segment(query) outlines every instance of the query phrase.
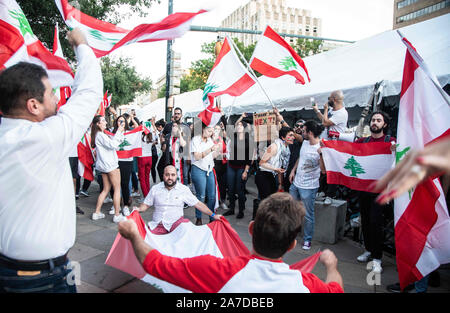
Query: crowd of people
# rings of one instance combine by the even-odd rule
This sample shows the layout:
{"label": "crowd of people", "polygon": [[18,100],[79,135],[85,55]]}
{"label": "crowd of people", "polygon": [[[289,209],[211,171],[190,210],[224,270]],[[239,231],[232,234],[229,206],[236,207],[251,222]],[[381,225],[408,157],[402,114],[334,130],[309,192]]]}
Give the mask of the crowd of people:
{"label": "crowd of people", "polygon": [[[205,292],[222,288],[236,292],[243,288],[240,283],[220,275],[230,269],[244,270],[242,264],[252,262],[261,273],[270,273],[266,261],[271,261],[280,274],[272,279],[268,290],[342,292],[344,283],[337,269],[337,259],[331,251],[324,251],[320,259],[327,269],[327,282],[321,282],[312,274],[298,276],[298,272],[284,267],[280,257],[295,247],[302,223],[304,231],[302,249],[309,250],[314,232],[314,207],[322,176],[326,175],[321,149],[321,139],[333,139],[346,128],[348,117],[342,91],[332,91],[322,113],[317,106],[313,107],[319,120],[298,120],[292,129],[275,107],[278,137],[268,142],[254,142],[252,125],[247,123],[250,114],[245,113],[231,126],[225,117],[214,127],[203,124],[199,119],[189,124],[183,122],[183,108],[174,108],[172,121],[150,119],[145,131],[134,112],[118,115],[112,108],[108,117],[95,115],[102,98],[103,84],[99,63],[81,32],[76,28],[68,34],[69,42],[73,45],[78,61],[74,92],[66,104],[57,111],[57,101],[45,70],[39,66],[23,62],[2,71],[0,77],[1,112],[0,135],[3,147],[0,153],[0,181],[1,191],[0,206],[0,292],[76,292],[76,286],[67,282],[69,271],[67,254],[75,241],[75,213],[84,214],[73,199],[81,185],[76,168],[74,149],[89,127],[90,143],[95,161],[95,176],[101,188],[92,220],[106,218],[101,209],[105,202],[112,202],[111,214],[122,235],[131,240],[137,256],[147,271],[164,277],[171,274],[163,270],[177,263],[186,270],[180,274],[189,277],[188,284],[199,281],[191,290]],[[222,206],[225,216],[236,214],[236,200],[238,204],[237,219],[243,218],[246,207],[246,183],[251,175],[255,176],[258,195],[253,204],[252,221],[249,226],[253,246],[252,257],[228,259],[201,257],[188,260],[165,257],[141,240],[133,221],[125,219],[133,205],[133,197],[140,195],[143,200],[136,209],[143,212],[153,205],[155,209],[150,226],[153,232],[163,234],[172,231],[183,220],[183,207],[192,205],[196,210],[196,225],[201,225],[203,213],[212,221],[220,219],[217,208]],[[373,188],[381,194],[372,193],[362,194],[364,206],[361,215],[366,251],[357,260],[363,262],[374,259],[372,271],[381,273],[382,237],[380,222],[380,207],[401,192],[393,193],[387,183],[390,179],[399,185],[404,181],[397,178],[405,169],[397,168]],[[427,175],[442,171],[449,172],[448,159],[435,160],[450,150],[447,141],[440,145],[429,147],[407,164],[420,167],[407,179],[408,187],[416,184]],[[356,141],[361,143],[396,141],[386,133],[390,120],[384,112],[374,112],[369,119],[371,136]],[[139,156],[118,157],[117,151],[124,147],[124,135],[132,130],[141,132],[142,152]],[[245,283],[259,290],[266,282],[263,274],[260,281],[253,277]],[[210,289],[207,281],[214,281],[208,273],[220,278],[220,288]],[[89,183],[85,180],[80,194],[88,195]],[[326,190],[329,195],[336,186],[326,185]]]}

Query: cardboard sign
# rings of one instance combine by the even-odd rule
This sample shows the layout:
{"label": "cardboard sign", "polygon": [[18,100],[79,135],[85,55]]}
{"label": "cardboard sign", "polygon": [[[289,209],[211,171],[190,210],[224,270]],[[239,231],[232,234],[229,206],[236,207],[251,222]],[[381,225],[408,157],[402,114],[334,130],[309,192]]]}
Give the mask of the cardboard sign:
{"label": "cardboard sign", "polygon": [[253,116],[253,121],[255,129],[255,135],[254,137],[256,142],[267,141],[272,141],[278,137],[278,131],[276,117],[275,113],[269,112],[263,113],[255,113]]}

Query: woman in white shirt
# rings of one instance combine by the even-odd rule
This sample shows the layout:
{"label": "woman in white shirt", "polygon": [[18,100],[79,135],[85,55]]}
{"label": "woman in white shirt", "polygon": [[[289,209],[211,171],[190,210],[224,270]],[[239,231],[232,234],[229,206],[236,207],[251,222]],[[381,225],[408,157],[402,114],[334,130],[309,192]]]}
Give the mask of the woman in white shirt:
{"label": "woman in white shirt", "polygon": [[93,221],[106,217],[101,211],[102,205],[112,186],[114,189],[113,201],[115,214],[113,220],[116,224],[125,218],[120,212],[120,187],[121,179],[120,172],[118,168],[118,159],[116,151],[123,139],[124,123],[119,124],[116,134],[112,138],[104,133],[107,125],[105,118],[100,115],[98,115],[93,118],[91,133],[91,144],[93,148],[96,148],[96,169],[102,173],[103,189],[98,197],[96,209],[92,216]]}
{"label": "woman in white shirt", "polygon": [[[207,197],[207,202],[206,204],[210,210],[214,213],[216,196],[215,183],[215,179],[213,171],[214,167],[214,158],[219,154],[220,144],[215,145],[211,137],[213,133],[213,129],[202,124],[202,134],[193,137],[191,143],[191,156],[192,160],[191,177],[195,187],[196,195],[199,201],[205,202],[205,197]],[[202,218],[202,213],[196,209],[196,225],[201,225],[202,223],[201,216]]]}

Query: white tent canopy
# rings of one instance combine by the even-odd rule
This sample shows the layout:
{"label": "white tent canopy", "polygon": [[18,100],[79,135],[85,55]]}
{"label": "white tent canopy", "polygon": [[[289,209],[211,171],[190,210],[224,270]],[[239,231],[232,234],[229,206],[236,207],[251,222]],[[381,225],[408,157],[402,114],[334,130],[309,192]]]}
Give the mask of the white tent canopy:
{"label": "white tent canopy", "polygon": [[[325,103],[331,91],[340,89],[344,91],[346,108],[366,104],[377,82],[384,81],[382,96],[396,95],[400,93],[401,84],[406,48],[397,32],[393,30],[384,32],[374,36],[340,48],[312,56],[303,58],[311,78],[311,82],[304,85],[296,84],[294,78],[286,75],[275,79],[260,76],[259,80],[274,103],[279,109],[291,111],[311,107],[310,97],[314,97],[320,108]],[[399,29],[403,35],[412,43],[428,65],[430,69],[438,78],[442,87],[450,82],[450,37],[447,32],[450,27],[450,13],[436,18]],[[224,94],[221,99],[222,107],[226,115],[247,112],[262,112],[271,108],[268,100],[257,83],[256,84],[240,96],[235,98]],[[185,116],[194,116],[204,109],[201,100],[202,93],[198,91],[198,101],[177,102],[183,109]]]}

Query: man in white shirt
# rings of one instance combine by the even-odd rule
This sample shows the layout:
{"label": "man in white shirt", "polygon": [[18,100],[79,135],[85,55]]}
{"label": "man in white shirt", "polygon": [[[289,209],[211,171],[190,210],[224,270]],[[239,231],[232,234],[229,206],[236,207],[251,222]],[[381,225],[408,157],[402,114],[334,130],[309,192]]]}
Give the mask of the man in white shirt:
{"label": "man in white shirt", "polygon": [[197,197],[193,195],[189,188],[181,183],[177,183],[177,172],[175,167],[171,165],[165,166],[163,177],[163,182],[153,186],[142,204],[136,209],[141,212],[147,210],[150,206],[154,206],[155,210],[153,214],[153,218],[149,225],[150,228],[153,233],[162,234],[168,233],[172,231],[181,223],[187,221],[183,216],[184,205],[185,203],[191,206],[210,216],[216,220],[220,219],[221,215],[217,215],[210,211],[208,207],[197,199]]}
{"label": "man in white shirt", "polygon": [[[348,113],[345,108],[343,103],[344,99],[344,95],[341,90],[337,90],[332,92],[328,98],[328,102],[324,104],[324,113],[322,114],[318,108],[316,103],[313,107],[315,112],[322,123],[326,128],[324,133],[322,134],[321,138],[325,139],[329,139],[329,132],[345,133],[347,127],[348,117]],[[329,106],[332,107],[332,111],[328,112]]]}
{"label": "man in white shirt", "polygon": [[103,82],[99,63],[80,30],[76,29],[68,33],[69,43],[74,46],[78,61],[77,71],[72,89],[72,95],[66,104],[57,112],[57,99],[44,69],[38,65],[22,62],[0,72],[0,110],[5,114],[0,123],[0,141],[3,145],[0,154],[0,292],[76,292],[75,284],[70,279],[70,264],[67,258],[67,253],[74,243],[76,234],[76,218],[74,190],[68,158],[73,148],[88,128],[102,98]]}

